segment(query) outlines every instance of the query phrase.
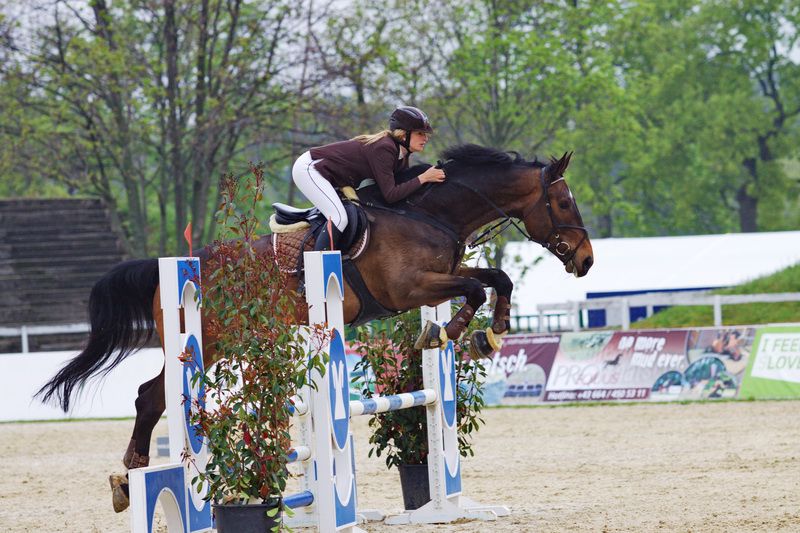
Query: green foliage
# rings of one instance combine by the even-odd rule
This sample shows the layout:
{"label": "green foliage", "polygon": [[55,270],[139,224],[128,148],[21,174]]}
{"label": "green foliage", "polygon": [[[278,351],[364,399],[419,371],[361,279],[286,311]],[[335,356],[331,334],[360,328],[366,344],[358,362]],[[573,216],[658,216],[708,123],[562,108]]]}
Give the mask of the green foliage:
{"label": "green foliage", "polygon": [[[216,241],[203,282],[206,330],[219,360],[198,378],[206,388],[205,405],[195,405],[192,420],[198,426],[198,433],[207,439],[210,457],[206,470],[194,480],[199,486],[208,482],[210,499],[216,502],[234,503],[275,502],[285,490],[288,473],[286,466],[290,443],[289,427],[291,419],[290,398],[306,384],[309,368],[325,369],[319,348],[312,348],[308,354],[295,319],[298,295],[287,288],[286,277],[270,257],[256,254],[253,248],[259,222],[252,212],[263,196],[263,170],[259,167],[251,167],[252,175],[246,179],[226,178],[222,183],[223,199],[219,212],[221,227],[237,239]],[[310,332],[311,346],[320,347],[326,334],[321,328]]]}
{"label": "green foliage", "polygon": [[[296,201],[287,170],[292,158],[309,147],[383,128],[390,109],[401,102],[426,108],[437,130],[421,159],[436,160],[436,151],[454,143],[476,142],[540,157],[576,150],[567,179],[595,236],[639,236],[796,229],[800,223],[800,168],[797,164],[800,135],[800,6],[794,0],[665,0],[657,2],[551,2],[472,0],[356,0],[344,3],[180,1],[156,5],[127,1],[90,3],[67,0],[38,8],[48,14],[24,29],[13,22],[20,3],[0,2],[0,195],[62,195],[69,191],[104,198],[120,217],[137,253],[171,248],[189,218],[194,222],[196,241],[213,232],[212,212],[218,198],[214,177],[251,159],[269,159],[270,200],[286,194]],[[172,18],[165,7],[175,4]]]}
{"label": "green foliage", "polygon": [[[13,187],[1,187],[13,194],[40,195],[55,190],[103,198],[120,219],[130,252],[141,257],[156,248],[161,253],[184,246],[177,238],[191,219],[196,242],[213,233],[213,211],[219,199],[218,175],[246,162],[242,149],[280,137],[269,126],[288,110],[288,100],[277,77],[290,58],[281,52],[294,41],[286,21],[298,14],[293,1],[264,3],[215,1],[201,2],[182,0],[155,5],[141,2],[80,2],[69,0],[48,6],[20,6],[15,12],[36,9],[38,22],[26,26],[27,34],[17,33],[24,46],[15,46],[10,38],[7,61],[0,63],[0,75],[10,91],[0,90],[0,147],[0,171]],[[273,147],[258,152],[258,157],[275,154]]]}
{"label": "green foliage", "polygon": [[[743,304],[723,306],[723,325],[739,325],[796,322],[800,321],[800,302],[787,302],[783,303],[765,303]],[[633,324],[637,329],[713,326],[713,308],[709,306],[683,306],[669,308]],[[713,291],[713,294],[748,294],[794,292],[800,292],[800,263],[773,274],[759,278],[735,287]]]}
{"label": "green foliage", "polygon": [[[399,394],[423,389],[422,351],[414,349],[413,345],[420,331],[420,311],[416,310],[382,322],[380,329],[370,326],[359,328],[353,347],[361,356],[354,373],[360,376],[353,379],[353,383],[362,383],[364,396]],[[368,420],[373,432],[370,438],[371,448],[368,455],[385,456],[387,467],[409,464],[426,464],[428,452],[426,410],[421,408],[411,408],[374,415]],[[479,416],[484,405],[482,385],[486,376],[482,362],[471,360],[463,345],[455,343],[455,356],[457,391],[456,405],[459,451],[462,456],[474,455],[471,444],[471,436],[485,421]]]}

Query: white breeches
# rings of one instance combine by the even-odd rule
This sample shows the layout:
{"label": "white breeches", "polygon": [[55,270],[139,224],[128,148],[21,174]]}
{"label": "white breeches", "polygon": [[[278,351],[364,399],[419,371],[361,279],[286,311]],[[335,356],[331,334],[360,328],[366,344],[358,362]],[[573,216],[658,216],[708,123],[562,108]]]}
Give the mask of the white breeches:
{"label": "white breeches", "polygon": [[298,158],[292,167],[292,174],[293,180],[299,190],[336,226],[339,231],[344,231],[348,222],[345,209],[332,184],[319,173],[314,167],[315,162],[312,158],[308,150]]}

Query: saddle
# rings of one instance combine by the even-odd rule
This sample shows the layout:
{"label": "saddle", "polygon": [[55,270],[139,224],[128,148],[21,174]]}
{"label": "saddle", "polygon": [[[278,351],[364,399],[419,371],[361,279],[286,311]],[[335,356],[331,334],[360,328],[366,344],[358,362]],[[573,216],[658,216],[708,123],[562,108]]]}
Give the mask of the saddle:
{"label": "saddle", "polygon": [[[302,251],[313,251],[316,240],[322,231],[327,231],[327,220],[317,208],[301,209],[279,203],[273,204],[275,211],[270,221],[276,263],[282,271],[298,276],[300,280],[300,291],[304,291],[302,273],[304,269]],[[342,255],[343,272],[345,279],[356,295],[361,305],[357,315],[350,325],[357,326],[376,318],[381,318],[396,315],[399,311],[386,308],[376,300],[369,290],[353,260],[361,255],[366,249],[369,242],[369,224],[367,214],[361,206],[352,201],[345,200],[343,203],[348,217],[348,224],[340,240]]]}
{"label": "saddle", "polygon": [[[317,208],[302,209],[280,203],[273,203],[275,212],[270,219],[270,224],[276,261],[283,272],[298,273],[303,271],[303,252],[313,250],[317,238],[323,231],[327,231],[327,220]],[[342,253],[343,260],[354,260],[366,249],[369,239],[369,225],[367,215],[363,208],[351,201],[345,200],[343,204],[347,213],[348,223],[339,243]]]}

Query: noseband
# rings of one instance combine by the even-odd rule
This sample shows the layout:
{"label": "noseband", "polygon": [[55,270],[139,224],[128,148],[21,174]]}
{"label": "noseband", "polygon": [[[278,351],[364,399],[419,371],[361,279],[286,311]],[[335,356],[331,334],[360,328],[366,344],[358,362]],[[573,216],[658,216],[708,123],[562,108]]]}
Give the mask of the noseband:
{"label": "noseband", "polygon": [[[539,244],[554,254],[565,264],[573,259],[577,251],[588,236],[588,231],[584,226],[558,223],[555,218],[549,198],[549,187],[555,183],[564,180],[562,176],[548,184],[545,178],[548,166],[541,168],[540,179],[542,194],[540,199],[523,212],[519,219],[523,220],[537,208],[540,201],[544,201],[551,224],[551,230],[545,239],[539,240],[533,237],[506,212],[480,191],[460,182],[454,181],[453,183],[473,191],[504,218],[483,232],[469,243],[469,247],[473,248],[489,241],[501,234],[512,224],[527,240]],[[566,229],[573,229],[582,231],[583,235],[577,246],[573,249],[569,243],[561,238],[560,231]],[[578,214],[577,207],[573,198],[573,204]]]}
{"label": "noseband", "polygon": [[[549,187],[556,183],[565,179],[562,175],[548,184],[545,178],[546,171],[548,167],[543,167],[540,176],[540,180],[543,192],[541,197],[544,201],[551,224],[551,231],[543,241],[539,241],[526,234],[524,235],[531,241],[536,242],[544,247],[553,253],[565,264],[573,259],[578,249],[588,237],[588,231],[584,226],[558,223],[555,218],[549,196]],[[560,231],[564,229],[573,229],[582,231],[583,234],[577,246],[573,250],[570,243],[561,239]],[[521,219],[523,220],[531,213],[538,203],[538,201],[522,214]],[[579,213],[573,197],[572,200],[576,213]]]}

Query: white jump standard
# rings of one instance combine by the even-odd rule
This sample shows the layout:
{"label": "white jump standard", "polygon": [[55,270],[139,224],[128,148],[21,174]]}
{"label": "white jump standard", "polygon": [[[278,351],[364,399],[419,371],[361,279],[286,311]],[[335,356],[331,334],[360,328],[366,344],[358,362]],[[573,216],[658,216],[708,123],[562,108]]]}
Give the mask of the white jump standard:
{"label": "white jump standard", "polygon": [[[156,503],[161,501],[169,533],[195,533],[212,531],[211,504],[203,499],[206,494],[205,486],[200,492],[192,482],[198,470],[203,471],[209,458],[205,441],[197,436],[194,426],[190,423],[190,411],[193,400],[203,401],[204,393],[192,384],[192,376],[203,371],[202,328],[199,297],[200,263],[197,257],[159,258],[160,297],[163,312],[164,330],[166,414],[168,421],[170,464],[131,469],[129,473],[131,526],[132,533],[152,533]],[[181,353],[194,353],[192,361],[181,362]],[[184,310],[185,332],[181,332],[180,309]],[[184,454],[192,458],[193,465],[183,459]]]}
{"label": "white jump standard", "polygon": [[[444,349],[423,350],[423,390],[365,400],[350,400],[350,383],[344,348],[343,296],[344,288],[340,252],[306,252],[305,256],[306,290],[310,325],[324,325],[332,330],[331,339],[325,349],[329,356],[325,376],[314,370],[311,376],[314,387],[305,386],[293,403],[299,435],[288,460],[303,465],[302,492],[284,498],[285,506],[295,509],[295,516],[285,520],[290,527],[316,526],[320,532],[361,532],[356,523],[369,519],[384,519],[383,514],[358,510],[353,442],[350,426],[350,417],[424,406],[427,412],[428,444],[428,466],[431,501],[421,508],[386,518],[388,524],[425,523],[444,523],[463,518],[493,519],[510,514],[506,507],[479,505],[461,495],[461,468],[456,425],[456,380],[453,344],[449,341]],[[199,294],[200,264],[198,258],[160,258],[159,262],[160,292],[164,321],[165,380],[170,452],[170,464],[129,470],[131,526],[133,533],[152,533],[156,504],[161,501],[169,533],[190,533],[212,531],[211,504],[203,499],[208,489],[199,489],[190,482],[208,463],[207,447],[190,422],[190,409],[193,401],[203,401],[204,392],[191,384],[193,375],[202,371],[202,326],[199,302],[194,295]],[[422,321],[430,320],[443,325],[450,319],[450,304],[446,302],[435,308],[422,307]],[[194,353],[193,361],[181,362],[183,353]],[[180,309],[185,316],[185,331],[181,331]],[[191,456],[192,462],[182,460],[184,454]]]}
{"label": "white jump standard", "polygon": [[[352,435],[350,428],[350,417],[424,406],[427,412],[429,454],[428,463],[431,501],[421,508],[386,518],[388,524],[427,523],[445,523],[464,518],[491,520],[510,514],[506,506],[482,506],[462,496],[461,469],[456,422],[456,379],[453,345],[451,341],[442,349],[423,350],[423,390],[397,395],[350,401],[349,377],[344,350],[343,294],[344,286],[339,252],[306,252],[304,256],[306,279],[306,297],[309,307],[309,323],[325,324],[332,329],[332,337],[328,347],[329,361],[326,376],[313,375],[314,389],[309,387],[301,393],[301,401],[308,405],[309,414],[300,417],[300,445],[312,446],[312,459],[305,464],[303,483],[304,491],[296,498],[312,496],[308,505],[289,505],[296,508],[296,516],[286,522],[292,526],[317,524],[321,532],[346,531],[353,532],[362,531],[355,526],[359,520],[381,518],[379,514],[358,512]],[[422,320],[443,324],[450,320],[450,304],[446,302],[434,308],[422,307]],[[291,504],[296,503],[293,497],[288,497]]]}

